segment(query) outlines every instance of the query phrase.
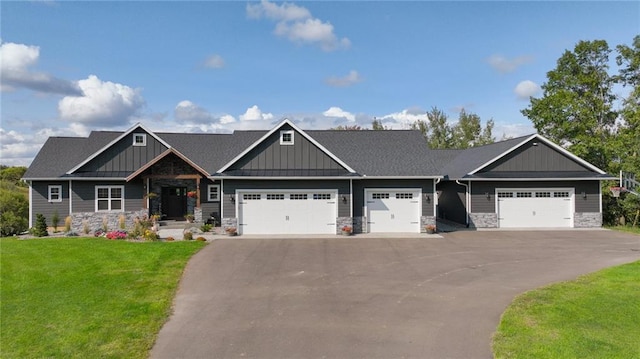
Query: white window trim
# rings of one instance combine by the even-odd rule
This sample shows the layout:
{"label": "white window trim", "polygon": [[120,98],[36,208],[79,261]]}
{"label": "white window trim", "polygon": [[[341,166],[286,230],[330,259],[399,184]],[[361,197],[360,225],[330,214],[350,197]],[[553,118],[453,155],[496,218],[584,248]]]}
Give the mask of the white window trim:
{"label": "white window trim", "polygon": [[[147,138],[146,134],[142,133],[134,133],[133,136],[133,146],[146,146]],[[141,137],[142,139],[142,143],[135,142],[137,137]]]}
{"label": "white window trim", "polygon": [[[114,211],[111,207],[112,200],[116,199],[120,199],[122,204],[120,209],[116,209],[115,211],[123,211],[125,210],[125,191],[124,186],[120,185],[96,185],[95,188],[95,212],[109,212]],[[108,200],[108,210],[98,210],[98,190],[105,188],[109,189],[109,196],[107,199],[103,198],[99,200]],[[121,189],[121,198],[111,198],[111,190],[116,188]]]}
{"label": "white window trim", "polygon": [[[220,185],[208,185],[207,188],[207,198],[209,202],[220,202]],[[211,198],[212,191],[215,187],[216,198],[214,199]]]}
{"label": "white window trim", "polygon": [[[49,185],[48,188],[48,202],[54,203],[55,202],[62,202],[62,185]],[[52,189],[55,189],[53,188],[58,189],[58,198],[56,199],[52,199]]]}
{"label": "white window trim", "polygon": [[[281,130],[280,133],[280,145],[294,145],[294,131],[292,130]],[[285,134],[290,134],[291,136],[291,141],[285,142],[283,139],[283,138]]]}

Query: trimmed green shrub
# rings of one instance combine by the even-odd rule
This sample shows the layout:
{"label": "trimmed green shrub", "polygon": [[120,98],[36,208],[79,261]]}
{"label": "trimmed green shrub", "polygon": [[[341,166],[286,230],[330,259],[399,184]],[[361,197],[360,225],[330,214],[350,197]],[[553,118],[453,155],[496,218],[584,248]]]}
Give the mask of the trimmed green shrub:
{"label": "trimmed green shrub", "polygon": [[36,214],[36,220],[35,225],[31,230],[31,234],[38,237],[48,236],[48,233],[46,219],[43,214]]}

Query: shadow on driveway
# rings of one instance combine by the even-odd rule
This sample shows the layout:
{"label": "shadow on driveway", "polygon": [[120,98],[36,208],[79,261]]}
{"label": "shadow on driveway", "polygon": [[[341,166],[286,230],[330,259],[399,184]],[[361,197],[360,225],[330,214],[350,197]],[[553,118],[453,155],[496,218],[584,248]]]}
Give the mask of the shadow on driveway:
{"label": "shadow on driveway", "polygon": [[356,238],[351,237],[288,239],[253,239],[233,238],[217,240],[198,253],[188,264],[175,301],[174,313],[162,329],[150,355],[154,358],[492,358],[490,343],[501,314],[517,294],[549,283],[573,279],[582,274],[640,259],[640,236],[604,230],[580,231],[457,232],[444,234],[442,238]]}

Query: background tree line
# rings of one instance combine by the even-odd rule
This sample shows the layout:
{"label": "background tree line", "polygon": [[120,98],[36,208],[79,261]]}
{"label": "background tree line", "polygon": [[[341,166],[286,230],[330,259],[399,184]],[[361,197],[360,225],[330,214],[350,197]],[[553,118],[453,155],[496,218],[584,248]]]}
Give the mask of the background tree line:
{"label": "background tree line", "polygon": [[28,201],[28,187],[21,179],[26,171],[27,167],[11,167],[0,165],[0,236],[8,236],[21,233],[28,229],[29,204]]}

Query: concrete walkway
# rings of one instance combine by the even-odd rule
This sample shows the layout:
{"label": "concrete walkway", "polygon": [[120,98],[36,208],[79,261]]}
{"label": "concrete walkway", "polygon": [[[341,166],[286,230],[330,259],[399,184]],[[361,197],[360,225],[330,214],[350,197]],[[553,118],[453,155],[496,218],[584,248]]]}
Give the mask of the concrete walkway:
{"label": "concrete walkway", "polygon": [[549,283],[573,279],[581,274],[640,259],[640,236],[601,230],[600,231],[488,232],[459,231],[437,237],[393,238],[373,238],[365,236],[321,238],[222,238],[213,242],[192,258],[188,265],[175,301],[174,314],[162,329],[151,354],[154,358],[491,358],[491,337],[504,310],[517,294]]}

